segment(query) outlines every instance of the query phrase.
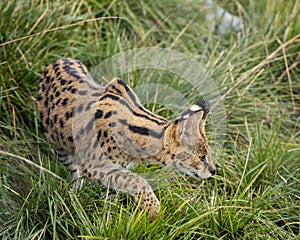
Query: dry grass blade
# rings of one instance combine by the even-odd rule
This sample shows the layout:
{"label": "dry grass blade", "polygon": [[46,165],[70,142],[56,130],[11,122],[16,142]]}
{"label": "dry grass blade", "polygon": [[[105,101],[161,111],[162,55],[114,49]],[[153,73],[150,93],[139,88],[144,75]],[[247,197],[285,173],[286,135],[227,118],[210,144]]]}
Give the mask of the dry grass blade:
{"label": "dry grass blade", "polygon": [[11,153],[0,150],[0,154],[7,156],[14,157],[12,158],[16,158],[27,163],[36,168],[44,172],[48,173],[58,179],[62,181],[63,182],[65,182],[65,180],[59,176],[47,169],[27,159],[23,157],[19,156],[16,155]]}
{"label": "dry grass blade", "polygon": [[101,20],[114,19],[126,19],[124,18],[113,16],[109,16],[111,17],[103,17],[88,19],[77,22],[78,23],[69,24],[53,28],[47,29],[46,29],[43,31],[29,35],[19,38],[9,41],[2,43],[0,43],[0,47],[16,42],[18,42],[24,40],[29,39],[33,37],[51,32],[59,30],[66,29],[71,27],[83,25],[83,24]]}

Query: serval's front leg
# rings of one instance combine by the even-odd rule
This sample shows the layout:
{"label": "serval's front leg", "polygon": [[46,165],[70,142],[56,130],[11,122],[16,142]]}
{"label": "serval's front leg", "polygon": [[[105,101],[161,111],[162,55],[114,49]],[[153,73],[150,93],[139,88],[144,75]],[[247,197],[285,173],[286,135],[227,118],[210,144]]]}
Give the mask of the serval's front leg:
{"label": "serval's front leg", "polygon": [[72,188],[73,191],[77,190],[81,190],[83,186],[84,180],[85,179],[81,179],[78,181],[75,180],[79,178],[82,176],[81,167],[79,162],[79,158],[69,154],[61,148],[57,150],[58,158],[59,162],[60,162],[70,171],[71,175],[71,180],[74,182]]}
{"label": "serval's front leg", "polygon": [[137,203],[141,198],[141,207],[150,217],[150,221],[153,221],[156,217],[160,210],[160,204],[151,187],[147,181],[143,178],[133,173],[126,171],[128,170],[120,169],[115,167],[105,168],[101,168],[96,166],[93,168],[88,170],[88,177],[101,183],[107,186],[121,191],[129,194],[133,196]]}

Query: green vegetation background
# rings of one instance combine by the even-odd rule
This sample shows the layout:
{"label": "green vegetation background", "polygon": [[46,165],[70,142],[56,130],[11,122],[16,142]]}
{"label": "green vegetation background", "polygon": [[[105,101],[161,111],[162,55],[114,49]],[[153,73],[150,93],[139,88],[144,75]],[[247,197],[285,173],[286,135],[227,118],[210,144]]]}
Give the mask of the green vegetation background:
{"label": "green vegetation background", "polygon": [[[7,239],[298,239],[300,230],[300,126],[300,4],[299,0],[274,0],[217,1],[239,18],[245,26],[240,32],[229,31],[223,35],[210,31],[205,20],[206,11],[199,1],[98,1],[94,0],[64,1],[7,0],[0,2],[0,239]],[[162,205],[162,211],[156,220],[150,223],[131,198],[123,195],[112,197],[106,192],[101,191],[101,186],[88,182],[83,189],[75,193],[70,192],[71,184],[68,174],[56,161],[56,156],[47,143],[45,137],[39,130],[39,120],[35,98],[42,67],[61,57],[71,57],[79,59],[90,69],[98,65],[101,61],[122,51],[140,47],[158,47],[171,48],[187,55],[203,65],[217,84],[224,100],[228,125],[224,150],[217,161],[217,175],[200,183],[185,176],[175,176],[168,182],[158,187],[156,191]],[[166,84],[172,76],[139,71],[123,78],[134,86],[138,78],[142,76],[145,83],[160,77]],[[193,102],[189,87],[177,85],[173,75],[172,87],[177,88]],[[152,171],[146,165],[138,171]],[[153,110],[158,113],[161,108],[153,106]],[[164,117],[171,117],[167,111],[163,112]]]}

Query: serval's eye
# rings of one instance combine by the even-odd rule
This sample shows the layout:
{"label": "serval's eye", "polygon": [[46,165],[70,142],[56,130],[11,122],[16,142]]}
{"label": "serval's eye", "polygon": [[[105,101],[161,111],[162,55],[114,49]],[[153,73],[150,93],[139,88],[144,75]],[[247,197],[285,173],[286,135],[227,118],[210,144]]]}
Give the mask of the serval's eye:
{"label": "serval's eye", "polygon": [[206,161],[206,156],[205,155],[201,157],[201,161],[204,162]]}

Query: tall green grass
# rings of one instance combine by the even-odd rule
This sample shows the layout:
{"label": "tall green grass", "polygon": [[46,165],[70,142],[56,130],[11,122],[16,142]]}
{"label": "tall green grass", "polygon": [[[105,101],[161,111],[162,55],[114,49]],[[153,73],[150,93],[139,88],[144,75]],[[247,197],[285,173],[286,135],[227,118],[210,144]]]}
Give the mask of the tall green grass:
{"label": "tall green grass", "polygon": [[[0,3],[0,182],[0,238],[5,239],[298,239],[300,230],[300,126],[300,54],[300,0],[284,1],[234,1],[233,6],[223,1],[217,1],[235,14],[243,21],[245,28],[238,33],[230,31],[222,36],[209,31],[205,17],[206,11],[198,1],[127,1],[26,1],[9,0]],[[187,55],[203,65],[219,88],[226,111],[227,133],[223,150],[217,161],[217,175],[201,182],[182,175],[171,175],[170,180],[156,187],[156,193],[161,202],[162,210],[157,219],[151,223],[131,198],[120,194],[113,196],[94,183],[86,183],[83,189],[75,193],[71,192],[71,183],[65,170],[56,160],[56,156],[39,130],[39,120],[35,98],[39,77],[43,67],[61,57],[71,57],[79,59],[91,69],[107,58],[123,51],[140,47],[158,47],[171,48]],[[167,84],[178,90],[192,102],[189,86],[179,84],[178,76],[146,70],[139,70],[123,77],[134,87],[142,77],[144,83],[155,81]],[[170,118],[172,112],[162,111],[161,106],[150,106],[154,111]],[[137,171],[146,173],[150,170],[143,165]],[[209,129],[215,127],[208,124]]]}

